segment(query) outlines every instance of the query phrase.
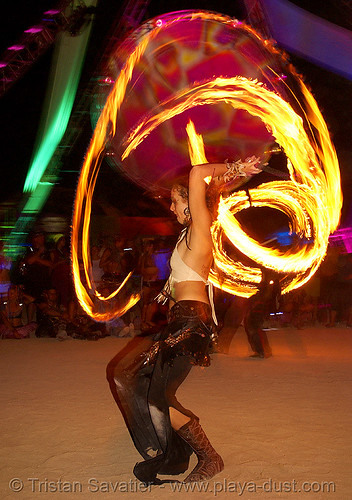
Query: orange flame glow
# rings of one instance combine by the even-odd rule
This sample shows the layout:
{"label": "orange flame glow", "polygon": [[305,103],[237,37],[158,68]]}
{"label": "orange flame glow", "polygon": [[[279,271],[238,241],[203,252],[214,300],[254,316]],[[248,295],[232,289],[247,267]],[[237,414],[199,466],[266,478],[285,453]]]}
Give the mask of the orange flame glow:
{"label": "orange flame glow", "polygon": [[[109,136],[115,134],[116,118],[116,113],[123,101],[126,87],[131,78],[134,65],[145,49],[148,40],[144,40],[131,55],[120,74],[119,85],[115,85],[100,116],[83,165],[77,187],[72,224],[71,245],[72,268],[76,295],[84,311],[97,321],[108,321],[122,315],[137,303],[140,298],[140,294],[133,294],[123,306],[113,307],[110,302],[110,310],[103,313],[99,312],[99,303],[112,299],[117,295],[130,276],[129,274],[119,288],[106,299],[96,292],[95,285],[91,271],[92,269],[90,255],[89,233],[92,201],[96,180],[99,172],[102,155]],[[78,254],[81,253],[85,278],[90,294],[82,281]],[[91,298],[93,294],[95,301]]]}
{"label": "orange flame glow", "polygon": [[[251,205],[245,192],[238,192],[220,202],[218,218],[212,229],[215,246],[214,257],[215,266],[227,276],[226,290],[246,297],[253,293],[253,283],[258,282],[258,270],[248,269],[237,263],[232,266],[220,251],[219,238],[223,231],[236,248],[262,266],[284,273],[295,274],[286,280],[281,290],[285,293],[306,283],[317,269],[325,255],[329,236],[337,227],[339,220],[342,203],[339,168],[335,151],[331,143],[327,128],[313,97],[301,82],[302,90],[307,102],[309,120],[319,132],[317,141],[310,140],[304,128],[302,119],[285,100],[259,83],[242,77],[233,78],[219,78],[183,91],[164,104],[163,111],[139,124],[138,130],[134,130],[129,136],[123,158],[127,157],[156,127],[165,121],[195,106],[225,101],[235,108],[240,108],[261,119],[284,150],[287,156],[291,181],[266,183],[250,191],[252,205],[257,207],[268,206],[284,212],[291,220],[293,231],[312,241],[312,245],[306,245],[296,252],[292,251],[282,252],[261,246],[241,229],[234,215]],[[190,142],[191,162],[205,163],[204,146],[193,125],[187,128]],[[213,269],[211,279],[216,286],[222,286]],[[244,282],[250,283],[245,288]]]}
{"label": "orange flame glow", "polygon": [[[307,282],[317,269],[325,255],[329,236],[338,226],[342,203],[339,169],[336,154],[325,123],[314,99],[302,82],[300,84],[305,101],[306,121],[316,129],[315,140],[308,136],[302,119],[285,100],[256,81],[240,77],[215,79],[179,92],[159,106],[160,112],[141,121],[129,135],[124,145],[125,149],[121,157],[122,162],[160,124],[194,107],[225,102],[234,108],[244,110],[262,121],[285,152],[288,159],[289,181],[268,182],[250,190],[252,206],[273,208],[286,214],[290,218],[292,231],[313,242],[296,250],[291,249],[285,252],[263,247],[247,235],[234,216],[251,205],[247,195],[244,191],[236,192],[226,198],[221,198],[218,217],[212,227],[214,246],[214,266],[210,274],[211,282],[229,292],[246,297],[254,294],[261,279],[260,268],[246,266],[229,258],[222,247],[222,234],[226,235],[233,245],[261,266],[288,274],[281,286],[284,293],[300,286]],[[165,25],[147,32],[127,60],[116,82],[99,119],[80,175],[75,202],[72,229],[72,260],[74,280],[77,297],[84,310],[95,319],[105,321],[123,313],[140,299],[138,295],[132,296],[125,306],[105,313],[99,313],[91,297],[92,293],[97,300],[104,300],[96,293],[91,271],[89,240],[89,230],[92,198],[103,152],[108,139],[116,134],[116,115],[125,97],[126,88],[132,76],[134,66],[146,49],[150,39],[156,36]],[[191,164],[206,163],[203,140],[197,133],[193,124],[188,124],[187,131],[189,137]],[[185,19],[204,18],[229,23],[229,17],[200,12],[196,14],[183,14],[169,23]],[[78,254],[82,251],[83,273],[90,295],[82,282]],[[129,275],[119,289],[114,292],[115,297],[129,277]],[[225,278],[220,280],[218,269]]]}

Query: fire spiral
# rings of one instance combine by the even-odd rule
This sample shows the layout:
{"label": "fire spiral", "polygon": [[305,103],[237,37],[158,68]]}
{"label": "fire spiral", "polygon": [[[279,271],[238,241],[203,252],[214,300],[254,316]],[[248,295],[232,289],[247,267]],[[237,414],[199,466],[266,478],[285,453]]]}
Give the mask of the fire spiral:
{"label": "fire spiral", "polygon": [[[151,110],[125,137],[121,161],[126,160],[152,133],[169,120],[201,106],[214,106],[220,103],[245,112],[261,121],[286,154],[290,180],[263,183],[248,192],[240,191],[220,199],[218,217],[211,228],[214,245],[214,265],[209,277],[213,283],[231,293],[247,297],[254,294],[261,279],[260,266],[282,273],[281,285],[283,294],[306,283],[318,268],[326,253],[329,235],[337,228],[342,204],[339,169],[336,153],[330,139],[327,127],[314,99],[302,81],[298,81],[304,102],[300,102],[304,117],[297,114],[291,105],[276,92],[257,80],[238,76],[228,78],[219,77],[191,85],[162,100],[156,109]],[[96,303],[103,299],[95,290],[91,272],[89,241],[89,232],[92,198],[104,150],[109,140],[120,132],[116,128],[116,117],[124,100],[127,86],[131,80],[135,66],[154,37],[167,26],[167,22],[146,33],[127,59],[109,95],[98,122],[80,174],[75,202],[72,229],[72,262],[75,288],[78,299],[84,310],[97,320],[105,321],[122,314],[139,300],[139,295],[132,295],[126,303],[103,313],[99,313]],[[286,214],[290,221],[290,229],[304,241],[310,242],[285,251],[262,246],[245,232],[236,218],[237,214],[251,205],[257,207],[270,207]],[[190,163],[207,163],[202,140],[190,126],[188,135],[192,150],[196,152]],[[238,249],[258,265],[249,266],[230,258],[224,250],[222,240],[224,235]],[[199,12],[188,15],[189,22],[200,17],[214,19],[222,23],[235,23],[224,16]],[[78,254],[82,255],[83,273],[80,268]],[[168,23],[176,23],[180,16],[172,19]],[[117,295],[124,283],[112,295]]]}

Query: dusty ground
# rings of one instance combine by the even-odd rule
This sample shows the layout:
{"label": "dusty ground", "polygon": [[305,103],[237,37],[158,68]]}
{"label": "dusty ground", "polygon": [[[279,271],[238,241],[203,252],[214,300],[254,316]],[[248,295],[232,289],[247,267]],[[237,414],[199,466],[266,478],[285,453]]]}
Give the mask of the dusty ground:
{"label": "dusty ground", "polygon": [[213,480],[185,493],[184,484],[145,488],[134,479],[131,468],[139,458],[110,392],[105,377],[106,364],[127,343],[129,339],[106,338],[95,342],[72,340],[61,342],[51,339],[1,340],[1,380],[2,432],[0,499],[115,499],[119,498],[164,499],[186,494],[188,498],[242,498],[247,500],[280,499],[348,500],[352,498],[351,459],[351,380],[352,330],[341,328],[326,329],[317,327],[302,330],[288,329],[267,332],[275,356],[265,360],[248,359],[249,350],[244,332],[240,329],[233,340],[229,356],[216,354],[209,369],[194,368],[180,390],[178,398],[199,415],[211,441],[224,458],[226,469]]}

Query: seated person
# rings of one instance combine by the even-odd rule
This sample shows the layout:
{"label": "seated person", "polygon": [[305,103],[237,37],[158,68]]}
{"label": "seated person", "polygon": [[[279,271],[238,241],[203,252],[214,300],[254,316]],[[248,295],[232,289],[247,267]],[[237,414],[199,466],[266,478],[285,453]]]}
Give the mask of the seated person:
{"label": "seated person", "polygon": [[[128,337],[134,335],[134,325],[132,322],[128,323],[126,319],[129,319],[129,311],[122,317],[116,316],[105,323],[106,336],[107,335],[119,337]],[[115,297],[107,301],[98,300],[96,296],[94,299],[96,304],[97,310],[101,313],[107,313],[112,311],[117,308],[118,308],[119,304],[120,297]],[[114,291],[115,287],[110,285],[104,284],[99,291],[103,297],[107,297]]]}
{"label": "seated person", "polygon": [[8,295],[7,300],[2,303],[1,308],[1,314],[2,324],[0,326],[0,336],[3,338],[16,338],[18,339],[30,337],[35,331],[38,325],[33,321],[29,321],[29,316],[28,312],[34,307],[34,298],[24,293],[21,287],[15,285],[11,285],[8,291]]}
{"label": "seated person", "polygon": [[36,337],[55,337],[60,340],[68,338],[67,329],[67,325],[69,321],[69,317],[65,307],[60,304],[59,300],[59,296],[55,288],[50,288],[43,293],[43,300],[38,303],[38,327],[36,333]]}
{"label": "seated person", "polygon": [[72,299],[69,305],[69,322],[67,326],[67,334],[76,339],[97,340],[101,338],[105,337],[109,335],[106,330],[106,327],[104,323],[94,321],[90,316],[88,316],[79,303],[77,299]]}

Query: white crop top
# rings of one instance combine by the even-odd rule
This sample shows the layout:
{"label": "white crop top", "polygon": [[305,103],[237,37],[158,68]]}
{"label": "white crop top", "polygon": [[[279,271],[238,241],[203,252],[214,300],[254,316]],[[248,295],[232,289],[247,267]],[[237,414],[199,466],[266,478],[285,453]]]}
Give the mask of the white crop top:
{"label": "white crop top", "polygon": [[207,283],[207,280],[201,276],[195,271],[186,264],[182,259],[178,251],[178,245],[176,245],[171,257],[170,261],[171,273],[169,278],[175,283],[178,283],[184,281],[202,281],[203,283]]}
{"label": "white crop top", "polygon": [[183,261],[178,251],[178,245],[182,240],[186,234],[186,228],[182,230],[176,245],[171,256],[170,263],[171,272],[167,281],[161,293],[157,297],[158,302],[165,304],[168,299],[168,295],[172,295],[171,293],[175,283],[178,283],[186,281],[200,281],[208,286],[208,294],[212,312],[213,319],[216,325],[218,324],[216,318],[213,297],[213,284],[201,276]]}

